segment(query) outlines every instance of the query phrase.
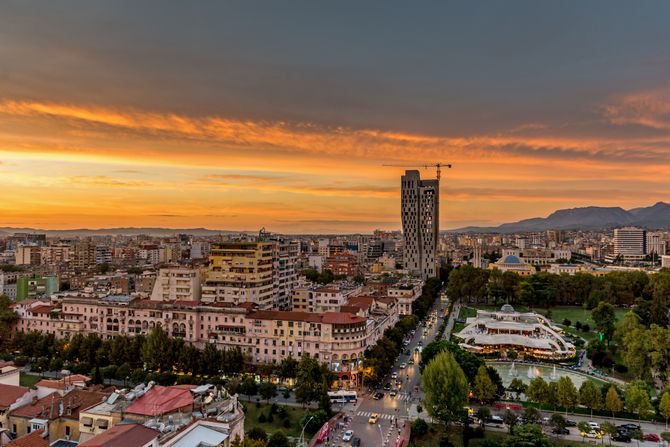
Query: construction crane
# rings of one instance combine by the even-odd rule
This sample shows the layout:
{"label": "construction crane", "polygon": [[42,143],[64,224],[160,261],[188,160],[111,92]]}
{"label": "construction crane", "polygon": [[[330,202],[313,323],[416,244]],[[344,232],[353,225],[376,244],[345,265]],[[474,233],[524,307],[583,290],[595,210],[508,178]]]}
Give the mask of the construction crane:
{"label": "construction crane", "polygon": [[452,168],[452,163],[444,163],[438,162],[436,163],[411,164],[409,165],[384,164],[381,166],[390,167],[399,167],[408,168],[412,167],[417,168],[422,168],[426,169],[431,168],[436,168],[436,175],[438,182],[441,177],[441,168]]}

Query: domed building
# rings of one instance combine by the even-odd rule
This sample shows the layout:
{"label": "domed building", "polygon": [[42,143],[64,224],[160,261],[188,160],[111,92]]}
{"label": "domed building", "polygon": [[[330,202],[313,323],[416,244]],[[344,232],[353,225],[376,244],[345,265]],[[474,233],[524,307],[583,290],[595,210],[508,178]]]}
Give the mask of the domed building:
{"label": "domed building", "polygon": [[517,256],[513,255],[508,255],[503,257],[496,262],[489,265],[489,269],[497,269],[503,272],[512,271],[522,276],[529,276],[537,272],[536,271],[535,267],[529,264],[522,262]]}

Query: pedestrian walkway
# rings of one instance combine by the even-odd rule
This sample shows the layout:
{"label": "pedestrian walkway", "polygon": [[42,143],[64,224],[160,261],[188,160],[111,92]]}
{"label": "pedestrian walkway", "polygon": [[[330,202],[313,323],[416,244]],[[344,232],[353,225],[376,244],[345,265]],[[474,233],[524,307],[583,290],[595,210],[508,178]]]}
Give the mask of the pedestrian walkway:
{"label": "pedestrian walkway", "polygon": [[[380,413],[376,413],[379,415],[379,419],[386,420],[392,420],[397,417],[396,416],[396,415]],[[360,416],[367,418],[369,418],[375,412],[362,411],[358,411],[355,415]]]}

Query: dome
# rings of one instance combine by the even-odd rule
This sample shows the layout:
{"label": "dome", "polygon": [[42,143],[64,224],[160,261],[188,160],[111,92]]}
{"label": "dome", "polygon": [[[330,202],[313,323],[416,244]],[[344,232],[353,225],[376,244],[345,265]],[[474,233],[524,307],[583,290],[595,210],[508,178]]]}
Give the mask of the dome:
{"label": "dome", "polygon": [[514,307],[509,304],[504,304],[501,308],[501,312],[508,313],[515,313]]}
{"label": "dome", "polygon": [[521,264],[521,263],[520,259],[516,256],[512,255],[508,255],[502,259],[500,263],[505,264]]}

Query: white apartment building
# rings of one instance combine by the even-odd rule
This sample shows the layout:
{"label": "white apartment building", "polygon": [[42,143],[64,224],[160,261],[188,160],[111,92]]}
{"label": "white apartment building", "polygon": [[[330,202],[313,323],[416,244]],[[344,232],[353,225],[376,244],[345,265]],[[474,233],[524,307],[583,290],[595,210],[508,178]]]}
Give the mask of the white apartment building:
{"label": "white apartment building", "polygon": [[646,253],[651,254],[655,253],[658,257],[666,254],[667,247],[667,243],[660,234],[652,233],[646,233]]}
{"label": "white apartment building", "polygon": [[200,269],[195,269],[183,267],[161,268],[155,281],[151,297],[151,301],[194,301],[198,302],[201,298],[202,275]]}
{"label": "white apartment building", "polygon": [[437,276],[438,272],[438,261],[437,254],[439,230],[439,180],[421,180],[418,170],[407,170],[401,179],[401,217],[405,242],[403,259],[404,267],[409,273],[424,279]]}
{"label": "white apartment building", "polygon": [[670,255],[663,255],[665,256],[661,256],[661,267],[664,268],[670,268]]}
{"label": "white apartment building", "polygon": [[412,315],[412,303],[421,296],[422,293],[423,281],[415,281],[417,282],[403,284],[392,287],[387,290],[387,295],[397,300],[398,302],[398,311],[399,315]]}

